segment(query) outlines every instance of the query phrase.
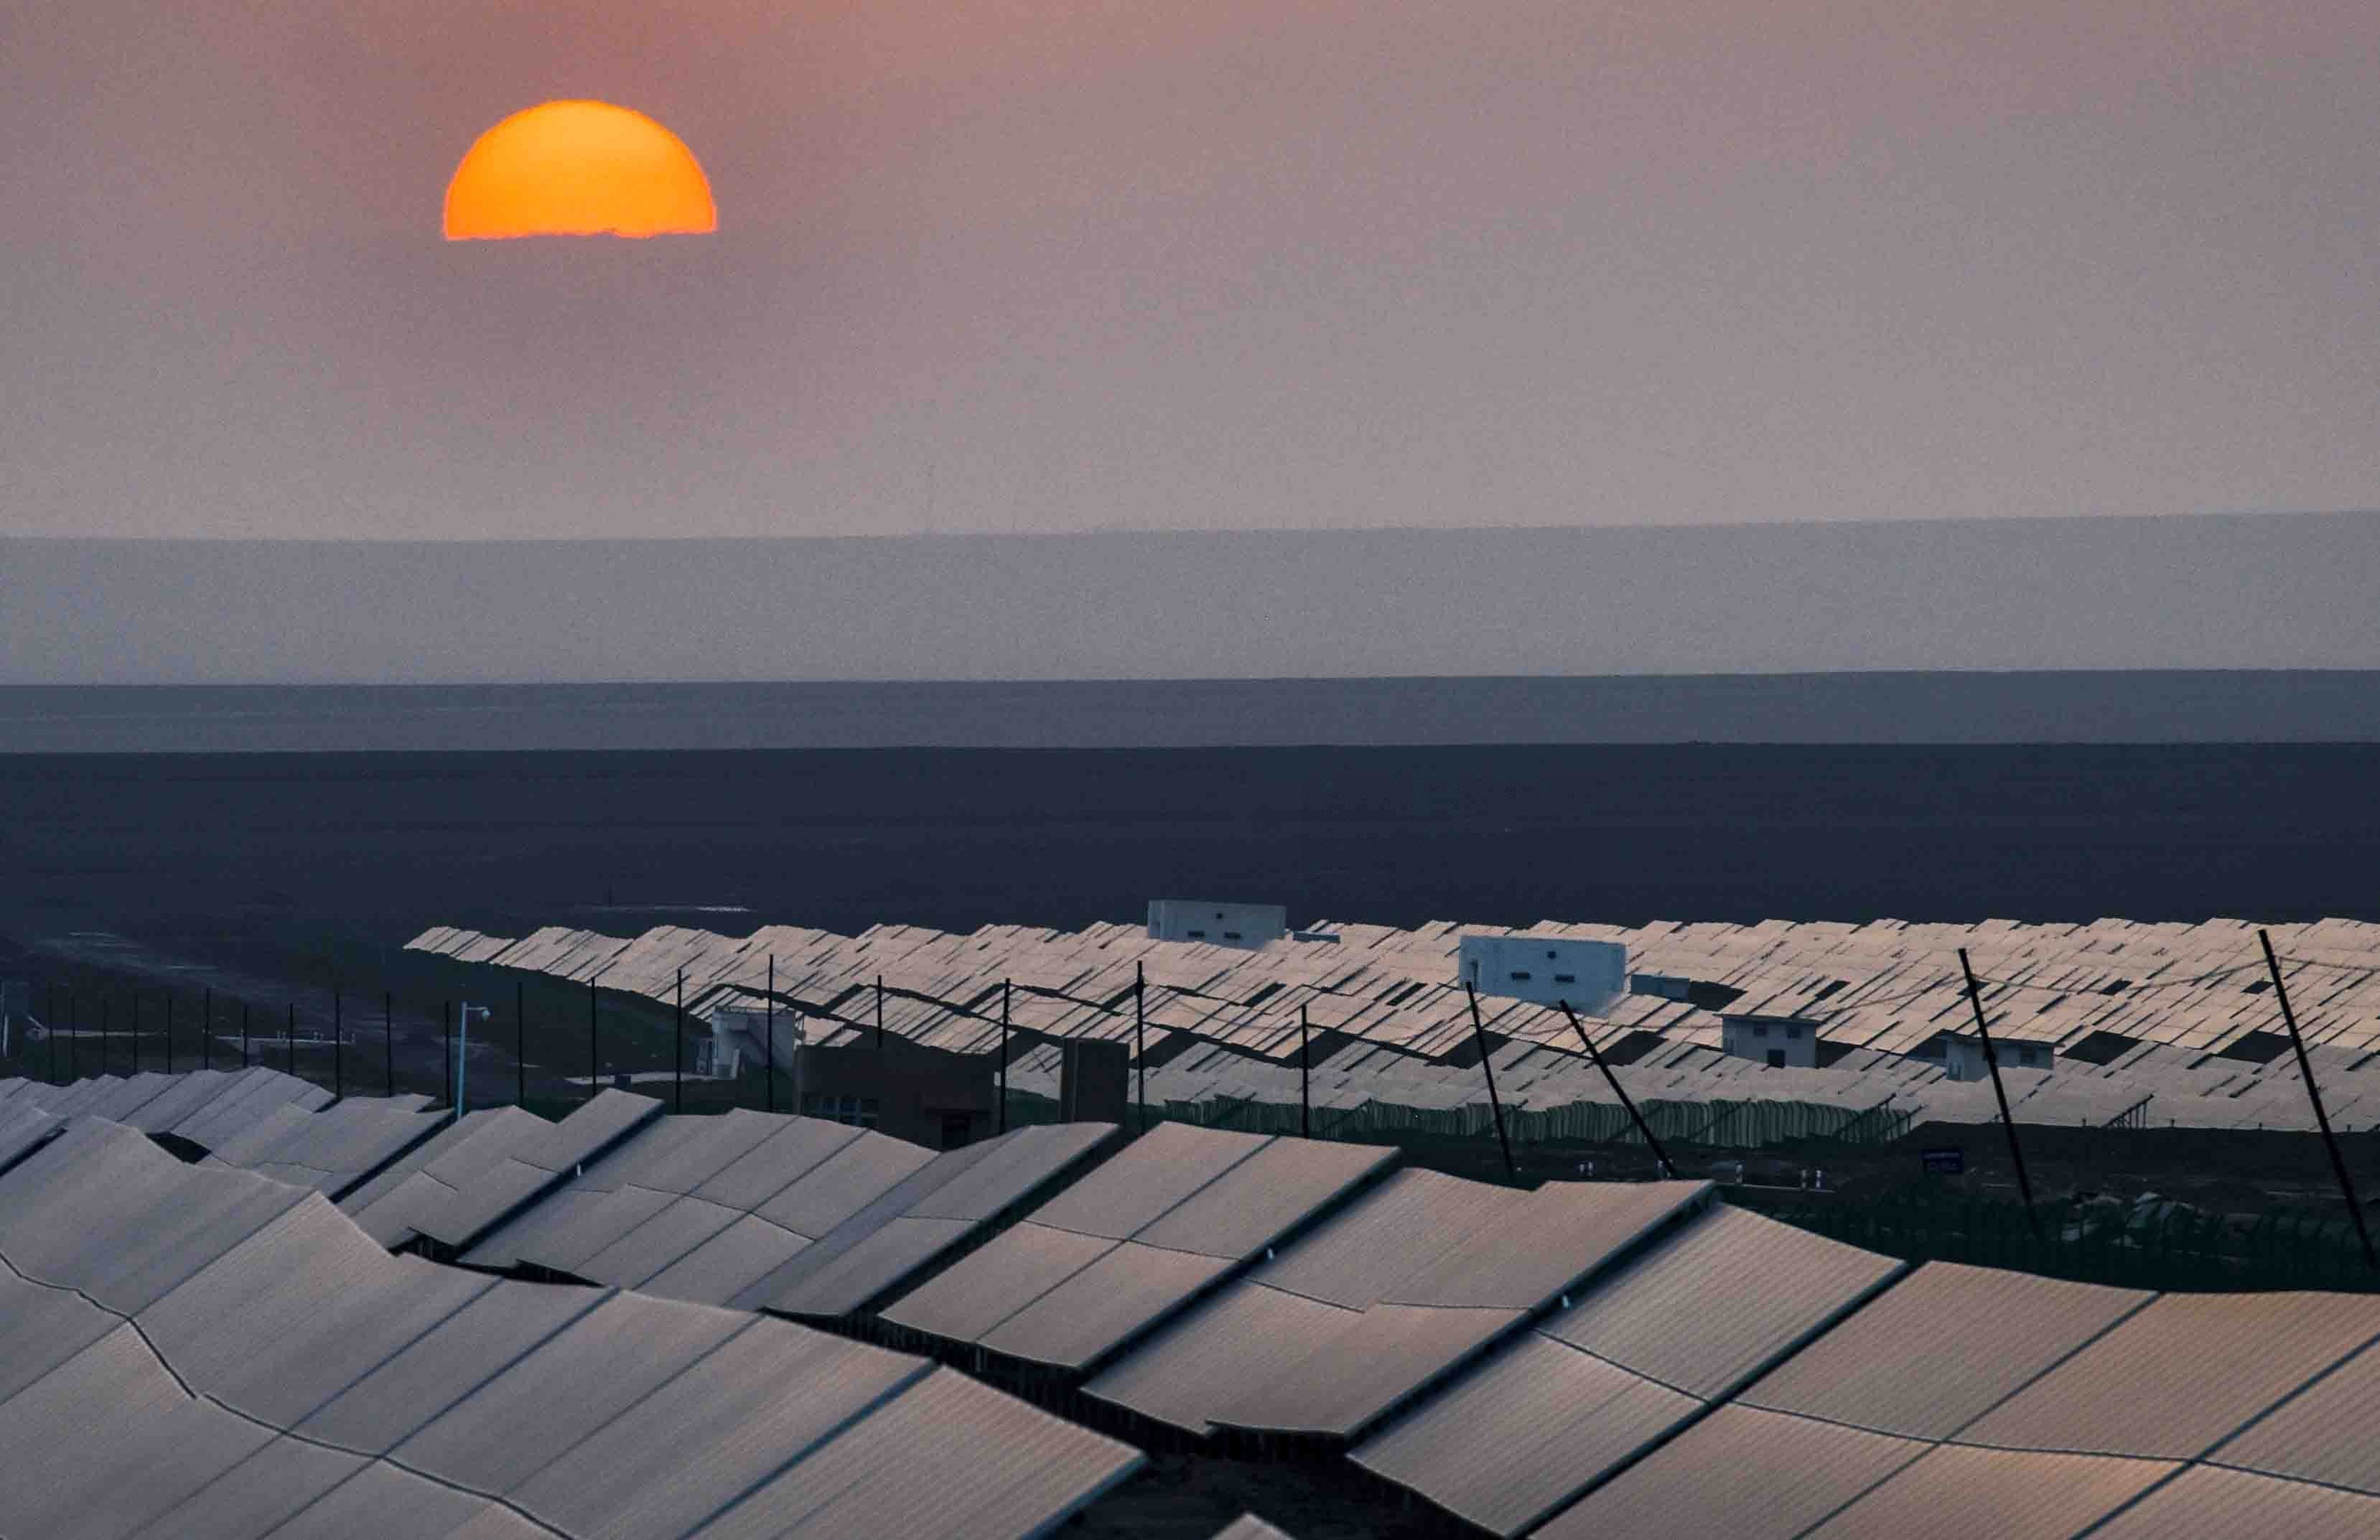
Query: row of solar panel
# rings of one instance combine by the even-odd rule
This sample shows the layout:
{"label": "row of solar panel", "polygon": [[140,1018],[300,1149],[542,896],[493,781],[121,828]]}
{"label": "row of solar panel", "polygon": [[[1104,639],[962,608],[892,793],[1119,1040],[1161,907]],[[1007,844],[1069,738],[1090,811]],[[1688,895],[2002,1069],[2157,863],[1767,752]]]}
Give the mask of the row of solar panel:
{"label": "row of solar panel", "polygon": [[[873,1314],[894,1328],[1064,1377],[1094,1400],[1195,1436],[1233,1429],[1331,1440],[1362,1465],[1497,1534],[1573,1535],[1609,1514],[1707,1512],[1712,1534],[1850,1534],[1953,1470],[1973,1490],[1917,1501],[1978,1533],[2069,1534],[2057,1506],[2037,1522],[1989,1507],[2046,1483],[2088,1506],[2095,1466],[2058,1464],[2077,1455],[2133,1462],[2142,1485],[2111,1498],[2097,1517],[2165,1482],[2313,1481],[2380,1498],[2380,1448],[2322,1439],[2380,1392],[2380,1300],[2343,1296],[2157,1297],[1937,1265],[1902,1279],[1903,1265],[1711,1203],[1705,1183],[1554,1184],[1527,1193],[1390,1168],[1388,1151],[1163,1124],[1067,1185],[1106,1131],[1039,1129],[941,1157],[872,1149],[858,1131],[792,1119],[632,1117],[641,1098],[618,1096],[552,1126],[524,1113],[478,1114],[348,1197],[380,1240],[429,1236],[483,1267],[530,1265],[598,1281],[692,1286],[795,1315]],[[749,1221],[793,1238],[764,1250],[722,1242]],[[1747,1485],[1705,1479],[1709,1462],[1769,1473]],[[421,1225],[394,1223],[388,1205],[409,1190]],[[529,1178],[543,1172],[545,1202],[513,1201]],[[1979,1449],[2051,1462],[2030,1474]],[[1793,1499],[1761,1495],[1788,1465]],[[504,1150],[470,1147],[509,1127]],[[2004,1489],[1974,1473],[2009,1470]]]}
{"label": "row of solar panel", "polygon": [[0,1179],[0,1445],[26,1478],[0,1484],[0,1532],[13,1535],[306,1540],[511,1540],[515,1537],[949,1536],[951,1540],[1040,1534],[1142,1463],[1136,1452],[924,1361],[759,1316],[619,1291],[518,1282],[386,1253],[319,1194],[235,1170],[184,1165],[131,1128],[81,1117]]}

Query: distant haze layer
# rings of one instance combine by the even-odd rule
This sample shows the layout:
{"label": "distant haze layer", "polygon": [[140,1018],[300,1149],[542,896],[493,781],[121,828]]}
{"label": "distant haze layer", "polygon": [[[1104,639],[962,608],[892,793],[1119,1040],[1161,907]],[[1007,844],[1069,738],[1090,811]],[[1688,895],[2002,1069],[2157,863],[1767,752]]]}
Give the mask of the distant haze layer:
{"label": "distant haze layer", "polygon": [[0,540],[0,685],[603,682],[608,681],[1209,679],[1983,670],[2380,670],[2380,515],[2331,515],[1540,530],[1159,533],[778,540],[408,543]]}

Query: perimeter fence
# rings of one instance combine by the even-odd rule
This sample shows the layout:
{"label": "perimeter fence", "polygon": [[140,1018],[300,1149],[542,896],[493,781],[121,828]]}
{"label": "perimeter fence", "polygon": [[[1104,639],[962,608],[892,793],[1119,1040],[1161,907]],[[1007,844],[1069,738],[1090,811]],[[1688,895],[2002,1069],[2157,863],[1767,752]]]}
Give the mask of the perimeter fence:
{"label": "perimeter fence", "polygon": [[2180,1291],[2315,1290],[2380,1293],[2380,1276],[2365,1262],[2349,1221],[2321,1214],[2274,1211],[2248,1220],[2168,1202],[2062,1202],[2042,1204],[2031,1219],[2022,1205],[1918,1188],[1853,1202],[1812,1203],[1795,1190],[1729,1186],[1728,1200],[1829,1238],[1914,1262],[1955,1262],[2119,1287]]}

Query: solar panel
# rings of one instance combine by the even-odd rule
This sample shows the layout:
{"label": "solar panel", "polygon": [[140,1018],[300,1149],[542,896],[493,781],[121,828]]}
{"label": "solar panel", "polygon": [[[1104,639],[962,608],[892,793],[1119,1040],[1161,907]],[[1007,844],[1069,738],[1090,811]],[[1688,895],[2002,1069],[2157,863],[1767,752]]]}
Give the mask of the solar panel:
{"label": "solar panel", "polygon": [[1536,1540],[1600,1540],[1615,1534],[1724,1535],[1730,1540],[1790,1540],[1928,1450],[1930,1444],[1859,1430],[1819,1420],[1725,1404],[1533,1532]]}
{"label": "solar panel", "polygon": [[2093,1540],[2238,1540],[2244,1536],[2287,1536],[2290,1540],[2365,1540],[2380,1532],[2380,1497],[2201,1466],[2189,1468],[2092,1533]]}
{"label": "solar panel", "polygon": [[1809,1533],[1812,1540],[1906,1540],[1918,1535],[1989,1535],[1998,1540],[2070,1540],[2180,1468],[2171,1462],[2080,1455],[2016,1451],[1944,1445],[1909,1464]]}

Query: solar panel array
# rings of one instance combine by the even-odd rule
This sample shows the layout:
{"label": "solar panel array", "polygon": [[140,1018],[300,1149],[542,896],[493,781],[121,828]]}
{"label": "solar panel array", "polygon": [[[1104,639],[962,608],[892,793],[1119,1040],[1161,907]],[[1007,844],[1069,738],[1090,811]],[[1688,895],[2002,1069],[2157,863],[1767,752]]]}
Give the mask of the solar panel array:
{"label": "solar panel array", "polygon": [[469,1247],[462,1261],[498,1269],[526,1265],[587,1280],[713,1304],[771,1307],[795,1315],[842,1316],[877,1296],[1099,1147],[1116,1133],[1110,1123],[1025,1128],[989,1142],[938,1154],[875,1132],[825,1120],[738,1110],[721,1115],[653,1118],[551,1194]]}
{"label": "solar panel array", "polygon": [[152,1134],[170,1134],[209,1149],[236,1134],[245,1134],[260,1120],[285,1105],[310,1112],[333,1101],[331,1091],[269,1067],[255,1066],[237,1071],[202,1070],[174,1075],[147,1072],[128,1076],[91,1076],[63,1085],[22,1078],[0,1080],[0,1109],[37,1109],[59,1118],[84,1115],[112,1120]]}
{"label": "solar panel array", "polygon": [[1072,1372],[1087,1369],[1282,1239],[1392,1162],[1392,1151],[1366,1146],[1224,1133],[1168,1124],[1157,1127],[983,1247],[881,1313],[894,1326]]}
{"label": "solar panel array", "polygon": [[891,1536],[970,1540],[1040,1534],[1139,1466],[1137,1453],[928,1362],[766,1317],[624,1291],[512,1281],[386,1253],[317,1193],[225,1167],[184,1165],[128,1127],[83,1117],[0,1179],[0,1437],[25,1479],[0,1484],[0,1533],[56,1537],[481,1540]]}
{"label": "solar panel array", "polygon": [[[1249,951],[1148,940],[1141,928],[1108,924],[1072,933],[994,926],[965,936],[887,925],[855,937],[776,926],[740,939],[668,926],[630,940],[553,927],[516,940],[437,927],[409,943],[417,951],[546,974],[672,1001],[681,967],[690,1009],[748,1001],[773,973],[780,995],[817,1017],[830,1046],[874,1030],[876,978],[885,980],[884,1029],[935,1047],[983,1053],[997,1045],[1000,985],[1009,980],[1012,1025],[1053,1037],[1132,1037],[1135,965],[1145,969],[1152,1097],[1196,1122],[1230,1113],[1238,1126],[1280,1131],[1295,1113],[1300,1013],[1324,1040],[1319,1090],[1353,1132],[1415,1125],[1461,1132],[1488,1114],[1477,1074],[1444,1062],[1474,1039],[1453,959],[1461,934],[1522,934],[1619,940],[1638,972],[1723,987],[1730,1013],[1798,1018],[1845,1056],[1824,1070],[1778,1069],[1720,1053],[1720,1016],[1688,1000],[1630,994],[1582,1022],[1599,1045],[1640,1056],[1623,1076],[1669,1137],[1743,1146],[1894,1121],[1989,1122],[1990,1088],[1947,1079],[1940,1062],[1909,1057],[1943,1034],[1973,1031],[1956,951],[1967,947],[1984,976],[1993,1032],[2012,1046],[2047,1045],[2060,1055],[2056,1073],[2010,1072],[2019,1118],[2069,1125],[2131,1120],[2186,1126],[2311,1128],[2311,1115],[2290,1062],[2268,1058],[2282,1026],[2252,926],[2230,919],[2187,927],[2105,920],[2088,925],[1658,924],[1631,928],[1543,922],[1522,930],[1440,922],[1407,930],[1324,922],[1304,933],[1334,939]],[[2298,1013],[2340,1125],[2380,1127],[2380,925],[2330,920],[2273,928]],[[1511,1086],[1520,1137],[1618,1137],[1628,1123],[1560,1012],[1505,998],[1482,998],[1480,1009]]]}
{"label": "solar panel array", "polygon": [[[37,1128],[0,1170],[0,1441],[35,1461],[103,1445],[103,1476],[0,1493],[0,1534],[313,1534],[403,1507],[425,1534],[1026,1534],[1132,1468],[1132,1451],[917,1360],[747,1311],[802,1300],[864,1337],[873,1322],[950,1360],[1011,1364],[1020,1376],[1220,1448],[1252,1435],[1347,1459],[1486,1534],[1569,1540],[1623,1532],[1766,1537],[2359,1534],[2380,1533],[2380,1295],[2158,1295],[1936,1263],[1916,1268],[1719,1205],[1705,1182],[1551,1183],[1526,1192],[1391,1166],[1390,1151],[1164,1125],[1115,1151],[1107,1128],[1030,1128],[963,1152],[836,1163],[858,1131],[785,1117],[659,1118],[623,1096],[562,1122],[482,1111],[402,1154],[333,1207],[320,1192],[210,1160],[186,1166],[127,1126],[0,1102],[0,1130]],[[364,1221],[412,1192],[426,1208],[480,1216],[518,1165],[552,1178],[485,1229],[481,1267],[526,1263],[571,1239],[648,1276],[651,1290],[542,1285],[388,1253],[389,1240],[437,1232]],[[660,1297],[674,1277],[712,1295],[754,1268],[686,1266],[785,1192],[836,1221],[717,1304]],[[311,1132],[268,1102],[248,1143],[275,1150],[338,1145],[336,1108]],[[698,1216],[639,1249],[638,1233],[686,1204]],[[990,1521],[961,1492],[980,1464]]]}

